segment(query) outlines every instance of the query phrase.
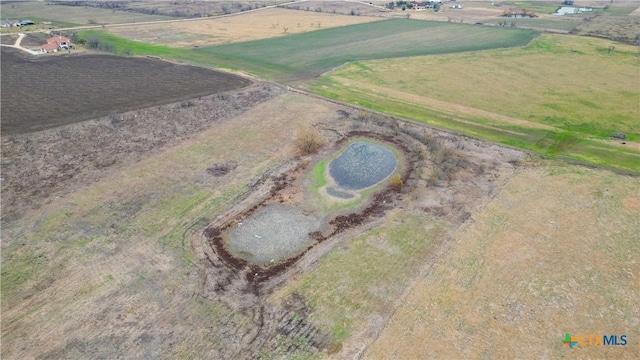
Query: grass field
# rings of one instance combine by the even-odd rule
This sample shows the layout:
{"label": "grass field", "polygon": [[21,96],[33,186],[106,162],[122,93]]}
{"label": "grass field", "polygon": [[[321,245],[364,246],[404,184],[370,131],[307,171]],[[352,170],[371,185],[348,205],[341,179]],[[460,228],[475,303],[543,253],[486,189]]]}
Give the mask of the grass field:
{"label": "grass field", "polygon": [[85,25],[89,25],[91,19],[99,24],[112,24],[176,19],[171,17],[118,11],[91,7],[75,6],[50,5],[46,2],[36,1],[25,1],[23,2],[3,2],[0,6],[0,11],[2,14],[2,18],[15,19],[19,20],[28,19],[38,22],[50,22],[54,25],[61,27],[65,27]]}
{"label": "grass field", "polygon": [[[113,111],[139,128],[143,116],[152,126],[129,140],[145,151],[118,154],[112,166],[92,169],[96,177],[67,177],[68,173],[85,171],[63,146],[63,171],[51,171],[64,189],[33,186],[17,175],[18,195],[40,190],[43,202],[21,208],[19,217],[2,217],[0,290],[2,358],[162,358],[207,359],[230,358],[369,358],[373,359],[640,358],[640,281],[640,178],[568,163],[576,161],[640,173],[640,56],[636,47],[599,39],[543,34],[523,29],[397,19],[334,27],[322,19],[320,31],[309,25],[297,34],[276,34],[290,17],[269,9],[263,23],[249,14],[231,17],[225,29],[197,25],[144,32],[85,31],[80,35],[111,42],[120,54],[157,56],[198,64],[244,71],[357,105],[515,147],[532,150],[556,159],[525,156],[518,150],[410,124],[256,81],[256,87],[271,87],[272,98],[257,103],[230,90],[249,84],[229,74],[229,88],[209,79],[210,70],[147,59],[90,55],[57,57],[48,68],[2,56],[2,90],[31,85],[2,96],[2,125],[24,126],[19,115],[9,124],[4,116],[49,105],[52,113],[31,112],[32,120],[63,124],[75,115],[64,106],[105,114]],[[426,147],[406,141],[413,170],[402,192],[395,193],[371,222],[328,239],[294,264],[275,287],[233,287],[233,281],[252,274],[234,273],[231,280],[199,234],[240,207],[247,194],[259,195],[258,185],[268,183],[269,172],[295,161],[295,128],[320,128],[328,138],[374,126],[380,120],[379,131],[414,131]],[[3,137],[3,205],[7,200],[11,171],[22,154],[6,154],[4,145],[25,138],[28,146],[55,157],[54,134],[47,131]],[[316,195],[327,184],[328,146],[303,171],[291,195],[302,189]],[[561,341],[565,334],[627,335],[628,346],[567,348]],[[207,99],[144,109],[156,102],[178,101],[227,89],[218,98],[239,110],[232,118],[219,113],[222,106]],[[188,44],[210,44],[206,35],[220,30],[220,41],[261,36],[239,22],[273,38],[195,48]],[[440,169],[437,154],[458,161],[446,182],[431,183]],[[329,337],[327,348],[304,353],[309,332]],[[511,5],[545,12],[558,5],[551,1],[510,1]],[[125,128],[106,123],[94,132],[96,145]],[[220,178],[208,173],[211,165],[233,161],[238,166]],[[210,125],[192,133],[179,131],[194,117]],[[35,157],[40,166],[29,173],[40,173],[60,165]],[[110,154],[100,146],[83,148],[89,167],[94,152]],[[287,324],[301,319],[310,324],[284,335]],[[74,11],[100,9],[37,4],[41,7]],[[90,137],[68,136],[66,143],[79,147]],[[100,21],[119,21],[122,13],[109,11]],[[609,138],[616,131],[629,137],[625,145]],[[132,39],[150,41],[152,33],[163,36],[154,45]],[[242,304],[245,295],[257,296],[255,304]],[[21,1],[14,9],[41,8]],[[219,290],[235,302],[231,304],[215,296]],[[294,16],[326,16],[299,10]],[[319,201],[312,205],[325,211],[331,207]],[[166,137],[164,145],[142,146]],[[261,342],[272,333],[277,344]],[[418,151],[436,145],[444,151]]]}
{"label": "grass field", "polygon": [[378,317],[385,313],[407,287],[404,279],[411,278],[420,268],[425,258],[429,257],[441,243],[451,225],[446,222],[435,220],[423,214],[411,214],[400,212],[389,218],[387,223],[357,238],[349,240],[347,244],[333,251],[323,258],[313,270],[274,295],[274,300],[295,292],[303,296],[307,301],[313,312],[313,319],[329,332],[334,343],[342,343],[350,337],[356,336],[359,331],[380,321]]}
{"label": "grass field", "polygon": [[[293,155],[292,136],[288,130],[292,122],[305,127],[335,111],[331,106],[298,96],[284,96],[255,108],[240,116],[202,132],[198,136],[125,167],[89,186],[81,188],[69,196],[55,199],[16,221],[3,222],[1,289],[2,301],[2,359],[21,359],[49,355],[54,358],[111,358],[115,357],[144,358],[152,347],[167,356],[177,358],[223,358],[216,352],[233,326],[252,327],[251,320],[216,303],[192,297],[198,286],[197,270],[202,265],[193,258],[193,250],[185,238],[233,204],[253,180],[268,168]],[[206,174],[206,168],[225,159],[238,159],[239,167],[224,178],[215,178]],[[117,349],[113,347],[114,338],[119,342]]]}
{"label": "grass field", "polygon": [[[389,60],[350,63],[310,83],[309,88],[320,94],[360,105],[486,138],[506,144],[533,150],[552,156],[561,156],[636,171],[640,170],[640,149],[635,142],[624,146],[608,140],[614,132],[624,132],[632,143],[640,140],[640,109],[637,105],[640,99],[636,76],[640,63],[636,47],[598,39],[552,35],[544,35],[523,48],[506,50]],[[609,54],[607,48],[614,43],[616,49]]]}
{"label": "grass field", "polygon": [[640,318],[637,302],[640,292],[640,247],[637,241],[640,227],[637,217],[640,211],[639,184],[637,178],[616,175],[607,171],[593,170],[562,164],[548,164],[539,168],[525,170],[511,180],[498,196],[473,218],[473,222],[455,236],[453,248],[438,261],[425,277],[421,277],[396,311],[385,330],[369,349],[366,358],[374,359],[389,358],[419,359],[498,358],[540,359],[545,358],[637,359],[640,355],[640,343],[630,340],[626,346],[586,346],[570,350],[562,342],[565,332],[575,336],[585,334],[627,335],[628,339],[635,339],[639,336]]}
{"label": "grass field", "polygon": [[109,33],[124,38],[152,44],[179,47],[210,46],[219,44],[263,39],[348,25],[381,20],[376,17],[352,16],[313,12],[289,10],[280,8],[273,8],[235,16],[194,21],[159,24],[138,25],[110,28]]}
{"label": "grass field", "polygon": [[537,35],[535,31],[519,29],[506,29],[459,24],[395,19],[333,28],[269,39],[222,45],[191,50],[178,49],[164,46],[155,46],[127,40],[100,32],[84,32],[83,37],[93,36],[100,37],[115,44],[118,49],[130,48],[136,54],[151,54],[242,70],[271,79],[290,81],[316,76],[346,62],[359,60],[471,51],[524,45]]}
{"label": "grass field", "polygon": [[578,25],[580,24],[580,20],[576,19],[576,20],[558,17],[554,18],[545,17],[547,18],[519,19],[508,19],[498,18],[485,20],[483,23],[488,24],[496,25],[503,21],[507,21],[509,27],[510,23],[514,23],[516,27],[520,27],[545,30],[552,30],[568,32],[574,29]]}

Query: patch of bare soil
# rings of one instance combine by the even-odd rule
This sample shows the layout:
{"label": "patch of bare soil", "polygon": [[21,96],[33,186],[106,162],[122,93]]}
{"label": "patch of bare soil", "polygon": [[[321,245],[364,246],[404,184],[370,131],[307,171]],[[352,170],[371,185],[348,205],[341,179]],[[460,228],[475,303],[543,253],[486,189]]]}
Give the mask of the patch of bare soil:
{"label": "patch of bare soil", "polygon": [[39,49],[40,46],[46,43],[47,38],[51,36],[44,33],[29,33],[23,38],[21,42],[21,46],[26,48],[33,49]]}
{"label": "patch of bare soil", "polygon": [[2,103],[1,124],[2,136],[37,131],[104,116],[114,112],[123,112],[178,101],[186,101],[198,97],[240,89],[251,85],[252,81],[236,75],[200,67],[177,64],[150,58],[132,58],[91,54],[79,55],[75,54],[49,57],[24,57],[14,49],[2,48],[1,82],[2,89],[11,89],[0,94]]}
{"label": "patch of bare soil", "polygon": [[13,45],[17,39],[18,37],[18,35],[3,35],[5,36],[0,36],[0,43],[6,45]]}
{"label": "patch of bare soil", "polygon": [[[36,208],[60,193],[71,191],[74,185],[87,184],[102,177],[105,171],[127,163],[131,163],[161,148],[175,144],[219,123],[230,119],[261,102],[268,100],[282,93],[281,88],[267,84],[257,84],[241,91],[233,91],[161,106],[120,113],[114,113],[109,116],[28,134],[17,134],[2,138],[2,221],[18,218],[27,209]],[[222,165],[212,165],[214,175],[233,168],[233,163]]]}

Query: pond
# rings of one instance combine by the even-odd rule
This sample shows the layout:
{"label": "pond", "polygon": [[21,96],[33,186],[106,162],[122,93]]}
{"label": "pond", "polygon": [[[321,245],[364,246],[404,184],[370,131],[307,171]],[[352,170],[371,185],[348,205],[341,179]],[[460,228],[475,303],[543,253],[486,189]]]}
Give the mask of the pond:
{"label": "pond", "polygon": [[318,230],[322,227],[322,221],[312,216],[306,216],[299,210],[293,207],[284,205],[270,205],[259,210],[243,222],[238,224],[229,231],[228,236],[227,247],[236,256],[256,265],[266,266],[294,256],[305,250],[312,242],[308,234]]}
{"label": "pond", "polygon": [[382,181],[392,174],[397,165],[397,159],[393,152],[383,146],[374,143],[363,141],[358,141],[352,143],[336,158],[329,163],[329,174],[339,187],[350,190],[358,190],[366,188],[376,184]]}

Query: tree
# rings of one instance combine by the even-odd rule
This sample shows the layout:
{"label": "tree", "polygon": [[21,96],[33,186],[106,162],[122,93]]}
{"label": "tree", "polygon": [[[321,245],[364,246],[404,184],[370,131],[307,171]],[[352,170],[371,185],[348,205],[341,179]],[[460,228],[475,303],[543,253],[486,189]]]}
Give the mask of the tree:
{"label": "tree", "polygon": [[315,153],[325,144],[325,140],[322,136],[317,130],[313,129],[300,129],[295,141],[295,145],[298,155],[307,155]]}
{"label": "tree", "polygon": [[88,48],[96,49],[99,47],[100,43],[100,39],[93,37],[89,37],[87,44],[90,47]]}

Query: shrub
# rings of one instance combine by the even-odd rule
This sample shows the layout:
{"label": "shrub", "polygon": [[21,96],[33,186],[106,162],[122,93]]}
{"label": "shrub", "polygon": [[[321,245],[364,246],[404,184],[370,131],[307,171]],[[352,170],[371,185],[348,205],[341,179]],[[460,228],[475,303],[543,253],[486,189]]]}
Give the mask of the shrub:
{"label": "shrub", "polygon": [[325,144],[325,140],[321,134],[317,130],[313,129],[301,129],[298,133],[295,143],[295,145],[298,155],[306,155],[315,153]]}
{"label": "shrub", "polygon": [[398,192],[402,191],[403,183],[402,177],[399,174],[395,174],[390,177],[390,187],[394,190]]}

